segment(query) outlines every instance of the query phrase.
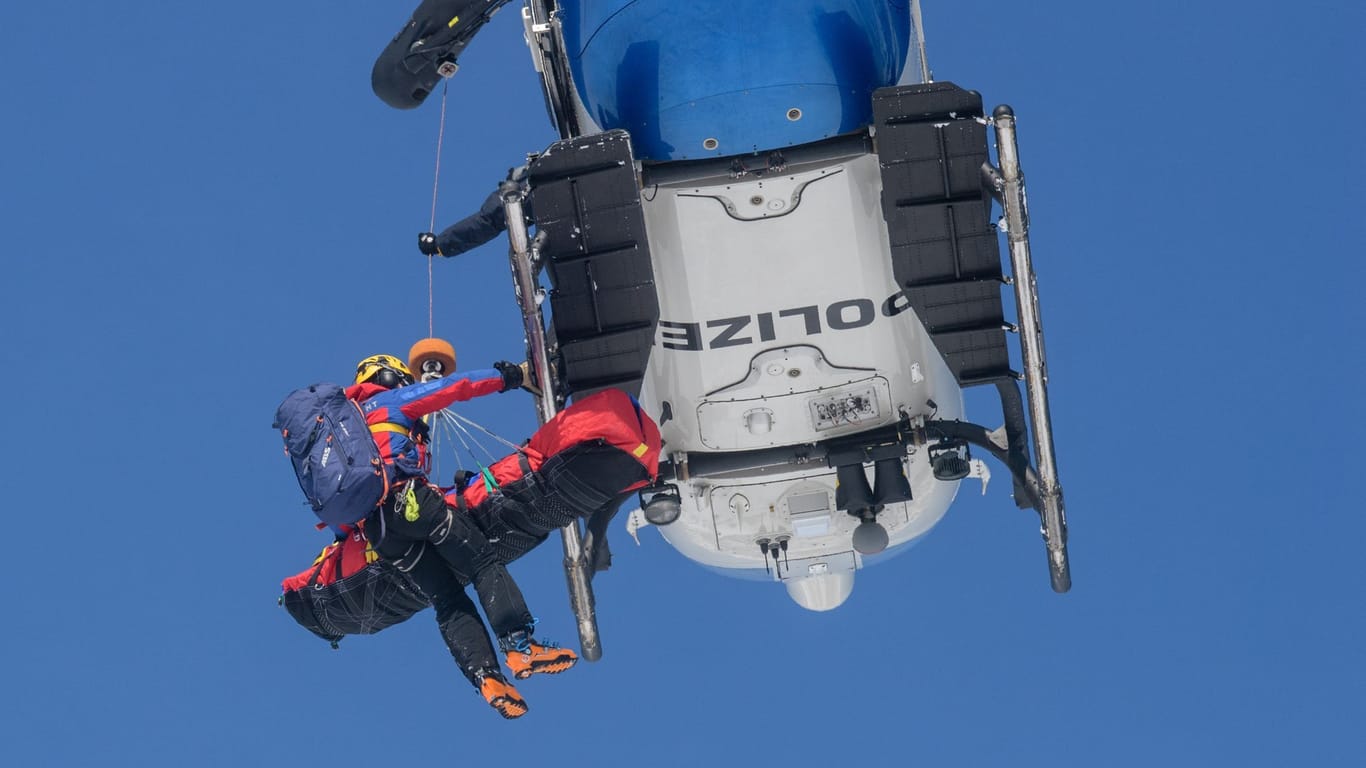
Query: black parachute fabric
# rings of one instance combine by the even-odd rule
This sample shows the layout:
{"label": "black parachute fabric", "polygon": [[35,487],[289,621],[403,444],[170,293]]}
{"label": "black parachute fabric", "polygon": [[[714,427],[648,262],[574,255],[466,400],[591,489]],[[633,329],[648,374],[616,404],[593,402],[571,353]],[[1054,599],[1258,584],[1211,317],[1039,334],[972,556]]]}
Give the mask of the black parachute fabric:
{"label": "black parachute fabric", "polygon": [[429,605],[429,601],[408,577],[392,565],[378,559],[361,529],[348,530],[346,536],[325,549],[310,568],[283,581],[280,603],[301,626],[335,645],[347,634],[371,634],[406,620]]}
{"label": "black parachute fabric", "polygon": [[377,96],[387,104],[398,109],[412,109],[422,104],[443,76],[454,72],[454,64],[476,33],[507,0],[423,0],[405,25],[379,56],[372,71],[372,87]]}

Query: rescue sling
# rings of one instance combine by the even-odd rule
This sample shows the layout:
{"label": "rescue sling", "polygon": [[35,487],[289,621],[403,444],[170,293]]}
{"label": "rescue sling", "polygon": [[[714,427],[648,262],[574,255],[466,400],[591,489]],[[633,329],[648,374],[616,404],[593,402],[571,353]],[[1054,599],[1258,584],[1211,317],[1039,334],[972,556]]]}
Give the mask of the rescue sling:
{"label": "rescue sling", "polygon": [[[595,570],[606,568],[605,526],[625,495],[655,481],[661,445],[658,427],[627,394],[610,388],[574,403],[540,428],[521,448],[447,492],[444,499],[459,514],[467,514],[491,537],[500,562],[508,564],[539,544],[549,532],[580,517],[588,518],[589,535],[605,544],[595,549]],[[369,634],[401,622],[428,605],[428,600],[404,573],[378,558],[365,537],[362,525],[342,527],[344,536],[324,551],[309,569],[284,580],[281,602],[300,625],[334,644],[346,634]]]}
{"label": "rescue sling", "polygon": [[311,566],[300,573],[283,580],[280,603],[301,626],[336,646],[343,636],[351,634],[371,634],[406,620],[429,605],[429,601],[409,578],[395,567],[379,558],[364,533],[363,525],[347,526],[343,536],[323,550]]}

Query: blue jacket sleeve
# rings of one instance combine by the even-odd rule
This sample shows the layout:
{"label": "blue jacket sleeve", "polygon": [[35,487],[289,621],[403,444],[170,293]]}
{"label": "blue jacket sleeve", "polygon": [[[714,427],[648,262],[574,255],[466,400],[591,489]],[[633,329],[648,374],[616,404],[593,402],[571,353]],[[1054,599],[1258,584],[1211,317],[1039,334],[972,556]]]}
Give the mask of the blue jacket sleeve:
{"label": "blue jacket sleeve", "polygon": [[400,411],[410,418],[415,419],[443,409],[455,402],[504,391],[504,377],[499,371],[491,369],[468,372],[462,378],[448,377],[425,383],[411,385],[392,391]]}

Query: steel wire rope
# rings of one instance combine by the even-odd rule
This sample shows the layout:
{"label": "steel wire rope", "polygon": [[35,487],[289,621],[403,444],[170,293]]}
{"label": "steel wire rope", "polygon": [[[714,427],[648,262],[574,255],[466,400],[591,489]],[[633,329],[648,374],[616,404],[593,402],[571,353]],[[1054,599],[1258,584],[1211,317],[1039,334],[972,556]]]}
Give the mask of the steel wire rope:
{"label": "steel wire rope", "polygon": [[[428,232],[435,233],[435,226],[441,161],[446,119],[449,79],[445,78],[443,82],[443,86],[436,151],[430,218]],[[428,338],[434,337],[434,276],[433,263],[436,256],[429,256],[427,265],[428,287],[428,317],[429,323]]]}
{"label": "steel wire rope", "polygon": [[441,412],[443,419],[443,425],[449,435],[453,435],[457,439],[472,462],[477,466],[479,465],[478,459],[467,438],[471,437],[453,418],[452,412],[445,410]]}
{"label": "steel wire rope", "polygon": [[[428,476],[440,477],[442,462],[442,457],[446,452],[444,447],[447,443],[454,447],[450,429],[444,422],[445,409],[423,416],[422,420],[427,424],[429,434],[427,438],[429,446],[427,459],[429,467]],[[456,452],[455,462],[458,469],[461,462],[456,449],[452,446],[451,450]]]}
{"label": "steel wire rope", "polygon": [[[461,444],[474,466],[482,470],[484,466],[471,446],[471,441],[478,445],[483,452],[489,456],[490,464],[497,460],[492,453],[475,438],[455,417],[454,413],[448,410],[444,410],[439,413],[442,428],[448,437],[453,435]],[[463,464],[457,457],[457,464]]]}
{"label": "steel wire rope", "polygon": [[502,442],[507,442],[467,418],[455,412],[449,412],[452,420],[452,425],[470,439],[487,457],[490,465],[496,462],[499,458],[490,451],[483,441],[477,438],[468,428],[466,424],[473,425],[491,437]]}
{"label": "steel wire rope", "polygon": [[432,470],[430,474],[437,477],[441,477],[442,456],[446,453],[445,446],[450,446],[449,451],[454,454],[454,461],[457,470],[463,469],[463,462],[460,457],[459,447],[456,443],[464,444],[465,451],[474,459],[474,453],[460,434],[453,429],[448,413],[444,409],[433,414],[429,425],[432,429],[432,441],[431,458]]}
{"label": "steel wire rope", "polygon": [[522,447],[491,431],[476,422],[456,413],[451,413],[452,418],[474,427],[490,437],[515,451],[520,452],[524,451]]}
{"label": "steel wire rope", "polygon": [[446,452],[444,446],[449,440],[449,436],[443,433],[443,426],[440,419],[440,411],[425,418],[429,431],[428,439],[429,443],[428,461],[430,466],[429,477],[441,477],[442,457]]}
{"label": "steel wire rope", "polygon": [[[441,477],[441,457],[444,453],[443,444],[449,444],[456,455],[455,460],[458,470],[463,469],[464,462],[459,458],[460,451],[454,444],[458,443],[475,467],[481,471],[477,474],[484,475],[483,471],[500,460],[469,428],[471,426],[495,441],[519,453],[523,451],[521,447],[468,418],[456,413],[449,408],[433,413],[431,446],[432,476]],[[487,457],[487,464],[481,461],[473,445]]]}

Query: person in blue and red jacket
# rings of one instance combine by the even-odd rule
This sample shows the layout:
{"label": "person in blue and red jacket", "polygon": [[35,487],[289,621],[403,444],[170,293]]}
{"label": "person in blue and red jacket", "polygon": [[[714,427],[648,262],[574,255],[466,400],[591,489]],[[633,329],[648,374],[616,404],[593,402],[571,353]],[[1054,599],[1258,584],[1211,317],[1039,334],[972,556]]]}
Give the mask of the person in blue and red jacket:
{"label": "person in blue and red jacket", "polygon": [[504,677],[487,630],[464,586],[473,584],[504,654],[539,658],[536,672],[561,672],[578,661],[573,651],[533,640],[534,622],[520,591],[494,549],[468,516],[447,505],[441,490],[428,483],[427,427],[421,418],[457,402],[521,387],[525,374],[523,367],[509,362],[497,362],[493,369],[416,384],[406,364],[391,355],[374,355],[361,361],[347,396],[359,405],[382,456],[390,487],[389,494],[364,525],[377,553],[406,573],[432,601],[442,635],[459,667],[488,703],[509,719],[526,713],[527,703]]}

